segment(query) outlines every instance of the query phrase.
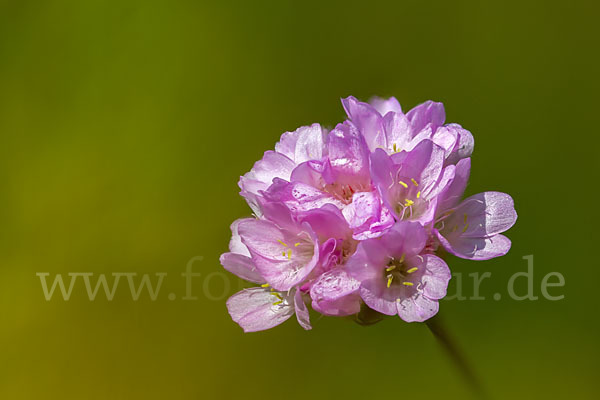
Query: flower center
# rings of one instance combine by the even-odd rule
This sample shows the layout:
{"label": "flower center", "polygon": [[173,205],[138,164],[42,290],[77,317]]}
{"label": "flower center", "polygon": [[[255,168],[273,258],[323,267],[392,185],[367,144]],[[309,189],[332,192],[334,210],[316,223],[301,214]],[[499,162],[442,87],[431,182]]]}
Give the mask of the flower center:
{"label": "flower center", "polygon": [[409,267],[405,262],[405,255],[403,254],[400,259],[391,258],[387,265],[384,271],[384,279],[386,280],[386,284],[387,288],[400,285],[407,286],[414,286],[414,284],[411,280],[411,275],[419,269],[416,267]]}
{"label": "flower center", "polygon": [[327,184],[323,187],[323,191],[330,194],[338,200],[345,204],[351,204],[354,193],[360,192],[367,191],[362,183],[345,184],[337,183],[332,184]]}
{"label": "flower center", "polygon": [[435,228],[440,231],[444,231],[448,233],[454,233],[456,232],[465,233],[468,229],[470,225],[469,219],[467,214],[465,213],[462,218],[461,218],[455,214],[454,209],[453,209],[446,212],[439,217],[435,222]]}
{"label": "flower center", "polygon": [[298,267],[302,265],[302,260],[306,260],[312,258],[314,251],[314,247],[310,237],[305,236],[309,236],[302,233],[300,235],[292,237],[288,237],[285,242],[283,240],[277,239],[278,244],[280,245],[281,253],[280,253],[283,258],[289,260],[294,260],[301,263]]}
{"label": "flower center", "polygon": [[[288,305],[286,300],[283,296],[281,292],[276,291],[274,288],[270,288],[270,293],[272,297],[273,295],[273,300],[272,305],[275,306],[282,305],[280,304],[287,303],[284,305]],[[262,288],[268,288],[271,286],[267,283],[261,285]]]}
{"label": "flower center", "polygon": [[323,265],[326,269],[330,269],[338,265],[344,264],[349,257],[356,251],[357,242],[351,239],[337,239],[335,249],[330,256],[327,262],[326,261]]}
{"label": "flower center", "polygon": [[286,243],[279,239],[276,240],[283,246],[282,252],[282,256],[288,258],[286,259],[291,260],[293,252],[293,248],[296,248],[301,245],[301,242],[297,242],[293,244],[293,246]]}
{"label": "flower center", "polygon": [[395,198],[397,199],[395,209],[397,215],[400,220],[410,219],[421,214],[426,207],[427,202],[422,197],[418,182],[413,178],[400,177],[397,181],[392,184],[395,191]]}

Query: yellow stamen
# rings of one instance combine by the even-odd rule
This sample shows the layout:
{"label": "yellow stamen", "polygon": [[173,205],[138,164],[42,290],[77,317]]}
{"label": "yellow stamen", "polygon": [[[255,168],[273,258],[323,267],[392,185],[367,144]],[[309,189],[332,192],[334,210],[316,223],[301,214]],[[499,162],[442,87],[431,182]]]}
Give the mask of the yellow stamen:
{"label": "yellow stamen", "polygon": [[393,265],[387,268],[386,269],[387,272],[389,272],[395,269],[396,267],[396,265]]}
{"label": "yellow stamen", "polygon": [[273,305],[278,305],[284,302],[282,301],[284,300],[280,300],[278,301],[273,303]]}
{"label": "yellow stamen", "polygon": [[416,267],[414,267],[412,268],[408,270],[407,269],[407,273],[411,274],[418,270],[418,268]]}
{"label": "yellow stamen", "polygon": [[412,183],[416,186],[418,186],[418,183],[415,179],[411,178]]}
{"label": "yellow stamen", "polygon": [[288,260],[291,260],[292,252],[291,248],[289,251],[288,249],[287,256]]}
{"label": "yellow stamen", "polygon": [[467,228],[468,230],[469,224],[466,224],[462,230],[463,233],[466,232]]}
{"label": "yellow stamen", "polygon": [[285,247],[288,247],[288,245],[279,239],[277,239],[278,242]]}
{"label": "yellow stamen", "polygon": [[393,145],[393,152],[396,153],[400,151],[401,150],[397,145],[395,142]]}
{"label": "yellow stamen", "polygon": [[284,257],[286,256],[286,252],[284,250],[282,253],[283,258]]}
{"label": "yellow stamen", "polygon": [[276,297],[280,300],[284,300],[283,299],[280,293],[276,292],[275,292],[271,293],[271,294]]}
{"label": "yellow stamen", "polygon": [[389,274],[391,275],[388,275],[387,286],[387,288],[390,288],[391,284],[393,280],[393,275]]}
{"label": "yellow stamen", "polygon": [[403,263],[405,259],[405,254],[402,254],[401,259],[400,257],[399,263]]}
{"label": "yellow stamen", "polygon": [[468,223],[467,222],[468,217],[467,214],[464,214],[464,224]]}
{"label": "yellow stamen", "polygon": [[294,246],[295,247],[299,246],[301,243],[295,243]]}
{"label": "yellow stamen", "polygon": [[263,284],[260,286],[264,288],[271,286],[267,283]]}
{"label": "yellow stamen", "polygon": [[405,206],[408,207],[412,206],[414,203],[414,201],[409,199],[405,199]]}
{"label": "yellow stamen", "polygon": [[419,199],[421,194],[421,191],[418,191],[416,195],[416,198]]}
{"label": "yellow stamen", "polygon": [[405,188],[408,188],[408,186],[405,182],[401,181],[397,182]]}
{"label": "yellow stamen", "polygon": [[402,282],[403,285],[408,286],[414,286],[414,284],[410,282]]}

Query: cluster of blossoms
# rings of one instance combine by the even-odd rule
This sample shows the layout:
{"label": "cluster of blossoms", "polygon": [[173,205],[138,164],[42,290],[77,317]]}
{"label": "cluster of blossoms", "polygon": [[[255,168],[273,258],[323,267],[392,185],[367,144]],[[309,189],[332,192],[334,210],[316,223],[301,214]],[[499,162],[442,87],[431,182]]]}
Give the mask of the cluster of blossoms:
{"label": "cluster of blossoms", "polygon": [[350,316],[365,312],[398,316],[406,322],[424,321],[438,313],[438,300],[445,296],[451,273],[445,261],[436,254],[444,251],[465,259],[483,260],[504,255],[510,249],[511,241],[501,234],[514,224],[517,217],[511,196],[497,192],[485,192],[462,199],[470,171],[470,158],[474,144],[472,134],[457,124],[445,124],[445,113],[442,103],[427,101],[404,114],[397,99],[374,99],[368,104],[349,96],[341,101],[349,118],[329,132],[318,124],[284,133],[273,151],[268,151],[239,182],[241,193],[253,210],[255,218],[240,219],[231,224],[232,235],[229,250],[219,258],[224,268],[243,279],[258,284],[234,295],[226,302],[231,318],[247,332],[269,329],[283,322],[295,314],[300,325],[307,330],[311,328],[307,303],[317,312],[330,316]]}

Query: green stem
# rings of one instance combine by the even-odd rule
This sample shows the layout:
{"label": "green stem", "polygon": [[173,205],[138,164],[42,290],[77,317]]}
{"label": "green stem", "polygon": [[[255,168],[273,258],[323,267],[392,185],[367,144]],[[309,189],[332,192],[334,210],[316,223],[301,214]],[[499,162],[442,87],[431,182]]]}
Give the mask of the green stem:
{"label": "green stem", "polygon": [[453,339],[444,327],[439,314],[426,321],[426,325],[437,340],[444,349],[448,355],[460,370],[463,376],[477,397],[481,399],[488,399],[479,380]]}

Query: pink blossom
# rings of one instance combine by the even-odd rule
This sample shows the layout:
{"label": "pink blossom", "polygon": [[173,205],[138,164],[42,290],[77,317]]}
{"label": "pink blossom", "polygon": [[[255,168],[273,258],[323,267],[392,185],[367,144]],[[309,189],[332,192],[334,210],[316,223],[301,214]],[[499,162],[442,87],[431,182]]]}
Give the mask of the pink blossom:
{"label": "pink blossom", "polygon": [[298,322],[304,329],[311,329],[308,305],[316,312],[330,316],[350,316],[366,308],[382,315],[397,315],[406,322],[422,322],[436,314],[451,276],[448,264],[435,254],[443,249],[461,258],[482,260],[503,255],[510,249],[511,241],[502,234],[514,224],[517,218],[512,198],[502,192],[485,192],[462,199],[469,177],[474,142],[471,133],[456,123],[447,123],[442,103],[427,101],[404,113],[396,98],[383,99],[375,98],[368,104],[350,96],[341,101],[349,118],[328,131],[315,124],[284,133],[271,151],[267,151],[239,181],[241,192],[253,211],[254,218],[241,218],[231,225],[232,236],[228,251],[219,258],[225,269],[243,279],[258,285],[233,295],[226,303],[232,319],[248,332],[268,329],[280,324],[295,314]]}

